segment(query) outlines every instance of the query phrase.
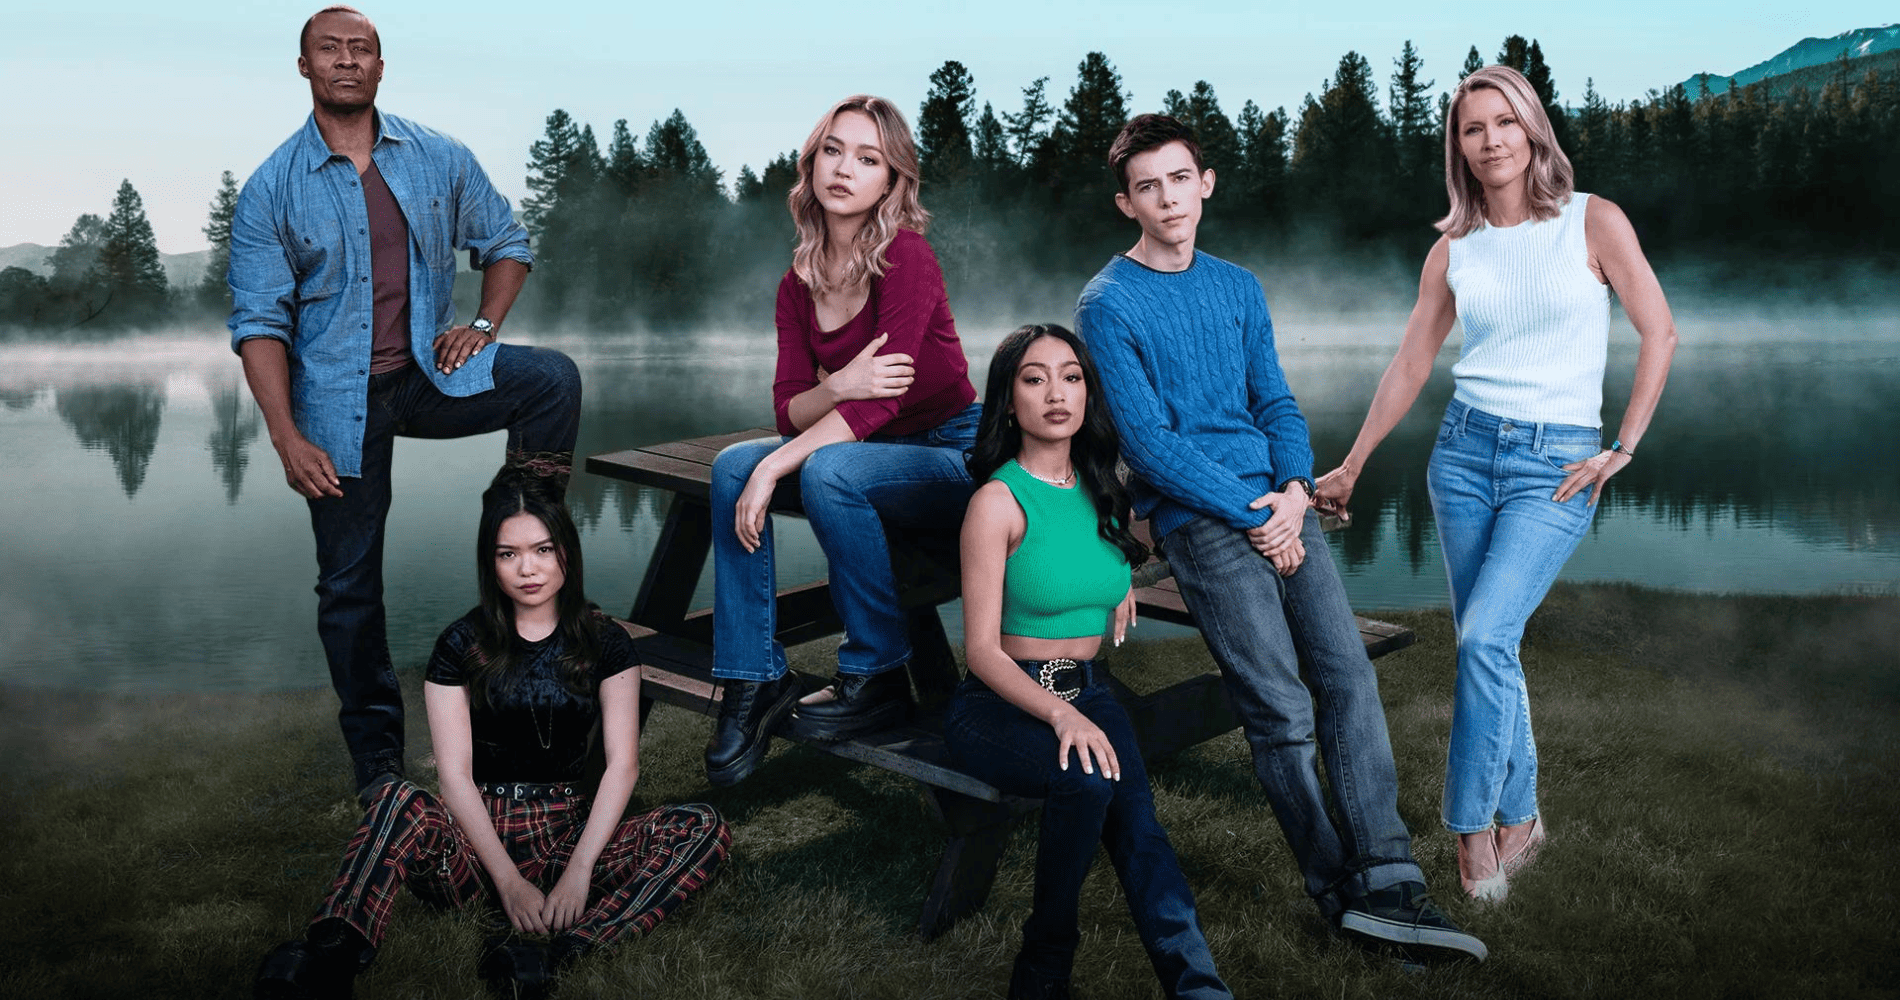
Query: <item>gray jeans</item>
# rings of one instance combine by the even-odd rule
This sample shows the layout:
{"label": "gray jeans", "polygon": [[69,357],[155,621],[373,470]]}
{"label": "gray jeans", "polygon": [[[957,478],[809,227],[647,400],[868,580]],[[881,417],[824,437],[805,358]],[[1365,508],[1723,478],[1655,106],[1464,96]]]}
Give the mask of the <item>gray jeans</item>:
{"label": "gray jeans", "polygon": [[[1396,772],[1377,681],[1316,514],[1309,512],[1301,534],[1307,558],[1292,576],[1283,578],[1252,548],[1245,534],[1213,519],[1199,516],[1166,535],[1162,545],[1183,595],[1218,665],[1252,750],[1255,771],[1303,875],[1306,891],[1330,920],[1351,900],[1400,882],[1425,880],[1410,851],[1410,834],[1397,812]],[[1326,767],[1326,788],[1319,782],[1319,764]]]}

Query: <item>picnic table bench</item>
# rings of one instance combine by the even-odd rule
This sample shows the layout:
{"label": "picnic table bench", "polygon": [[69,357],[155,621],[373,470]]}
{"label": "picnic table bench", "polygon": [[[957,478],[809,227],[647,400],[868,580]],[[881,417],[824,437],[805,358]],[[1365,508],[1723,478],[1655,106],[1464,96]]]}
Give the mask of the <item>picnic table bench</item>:
{"label": "picnic table bench", "polygon": [[[936,609],[960,593],[955,535],[935,539],[891,535],[892,559],[914,651],[907,668],[917,695],[917,711],[903,724],[855,739],[835,742],[808,741],[782,731],[774,735],[850,760],[877,766],[918,780],[931,811],[947,828],[948,839],[919,916],[918,934],[929,940],[984,904],[1010,831],[1017,819],[1041,802],[1009,795],[957,769],[942,739],[941,711],[961,675]],[[777,434],[774,428],[757,428],[589,456],[586,472],[669,492],[672,498],[634,603],[622,625],[634,640],[642,661],[642,722],[657,702],[716,717],[721,687],[712,676],[712,613],[689,605],[710,553],[713,531],[732,528],[715,522],[709,504],[711,465],[718,452],[731,444]],[[1217,671],[1191,677],[1147,694],[1138,694],[1111,675],[1105,678],[1128,712],[1145,759],[1158,759],[1238,727]],[[779,590],[777,637],[787,648],[843,632],[824,580]],[[1138,616],[1193,627],[1193,619],[1164,564],[1151,564],[1136,572]],[[1368,654],[1374,658],[1412,644],[1415,636],[1405,627],[1358,618]],[[773,512],[798,514],[797,479],[789,476],[774,497]],[[829,677],[800,677],[808,691],[828,683]]]}

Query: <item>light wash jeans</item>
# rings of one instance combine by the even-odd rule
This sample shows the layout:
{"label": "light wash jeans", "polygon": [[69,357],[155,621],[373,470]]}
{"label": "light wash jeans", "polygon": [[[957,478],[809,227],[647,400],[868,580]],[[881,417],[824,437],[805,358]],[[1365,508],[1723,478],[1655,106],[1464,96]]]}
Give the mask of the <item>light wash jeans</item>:
{"label": "light wash jeans", "polygon": [[[1306,891],[1327,918],[1333,920],[1350,901],[1401,882],[1425,882],[1410,850],[1410,833],[1397,811],[1397,777],[1374,667],[1368,658],[1341,580],[1315,514],[1309,510],[1301,534],[1307,557],[1295,574],[1282,578],[1237,529],[1202,515],[1169,532],[1162,544],[1183,596],[1217,664],[1251,747],[1255,772],[1302,873]],[[1325,765],[1327,784],[1322,787],[1317,767]]]}
{"label": "light wash jeans", "polygon": [[[827,445],[812,453],[800,471],[801,504],[828,564],[831,596],[846,633],[838,653],[840,673],[870,675],[903,665],[911,656],[906,614],[899,604],[884,525],[920,532],[957,534],[974,487],[964,464],[964,452],[973,445],[981,407],[975,403],[933,429],[909,435]],[[776,583],[772,524],[769,516],[757,550],[747,553],[732,528],[737,500],[755,467],[787,439],[767,438],[731,445],[715,457],[710,491],[714,564],[714,676],[726,679],[769,682],[786,671],[785,649],[776,641]]]}
{"label": "light wash jeans", "polygon": [[1599,429],[1573,425],[1522,422],[1490,414],[1454,400],[1449,404],[1428,468],[1428,489],[1449,579],[1458,644],[1455,696],[1442,810],[1443,825],[1455,833],[1480,833],[1494,824],[1515,825],[1535,818],[1537,760],[1519,644],[1526,624],[1591,523],[1594,512],[1587,488],[1560,505],[1552,497],[1567,474],[1560,466],[1591,457],[1601,449]]}

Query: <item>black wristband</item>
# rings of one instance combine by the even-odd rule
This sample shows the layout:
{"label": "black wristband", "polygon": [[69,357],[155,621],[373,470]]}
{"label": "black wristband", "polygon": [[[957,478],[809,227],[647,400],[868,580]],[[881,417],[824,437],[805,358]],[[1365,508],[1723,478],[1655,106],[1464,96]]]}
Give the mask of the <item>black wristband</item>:
{"label": "black wristband", "polygon": [[1292,477],[1280,484],[1277,491],[1285,492],[1288,486],[1297,482],[1303,486],[1309,499],[1315,495],[1316,487],[1311,478],[1303,477]]}

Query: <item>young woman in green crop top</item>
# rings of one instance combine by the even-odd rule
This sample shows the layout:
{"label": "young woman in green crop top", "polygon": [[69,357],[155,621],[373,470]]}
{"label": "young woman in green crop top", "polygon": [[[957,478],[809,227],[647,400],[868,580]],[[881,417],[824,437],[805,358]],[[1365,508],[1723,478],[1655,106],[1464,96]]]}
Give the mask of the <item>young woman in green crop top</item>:
{"label": "young woman in green crop top", "polygon": [[1075,335],[1059,325],[1019,328],[1000,344],[990,367],[978,440],[968,459],[972,480],[983,482],[970,503],[960,536],[968,675],[945,713],[945,739],[964,769],[1007,793],[1043,799],[1034,903],[1010,978],[1009,998],[1066,997],[1079,935],[1079,894],[1099,842],[1105,846],[1120,878],[1138,934],[1168,998],[1229,998],[1198,923],[1194,901],[1165,832],[1156,819],[1145,769],[1126,713],[1114,698],[1094,658],[1107,631],[1118,645],[1135,618],[1130,572],[1148,553],[1129,531],[1129,497],[1115,474],[1119,443],[1087,351]]}

